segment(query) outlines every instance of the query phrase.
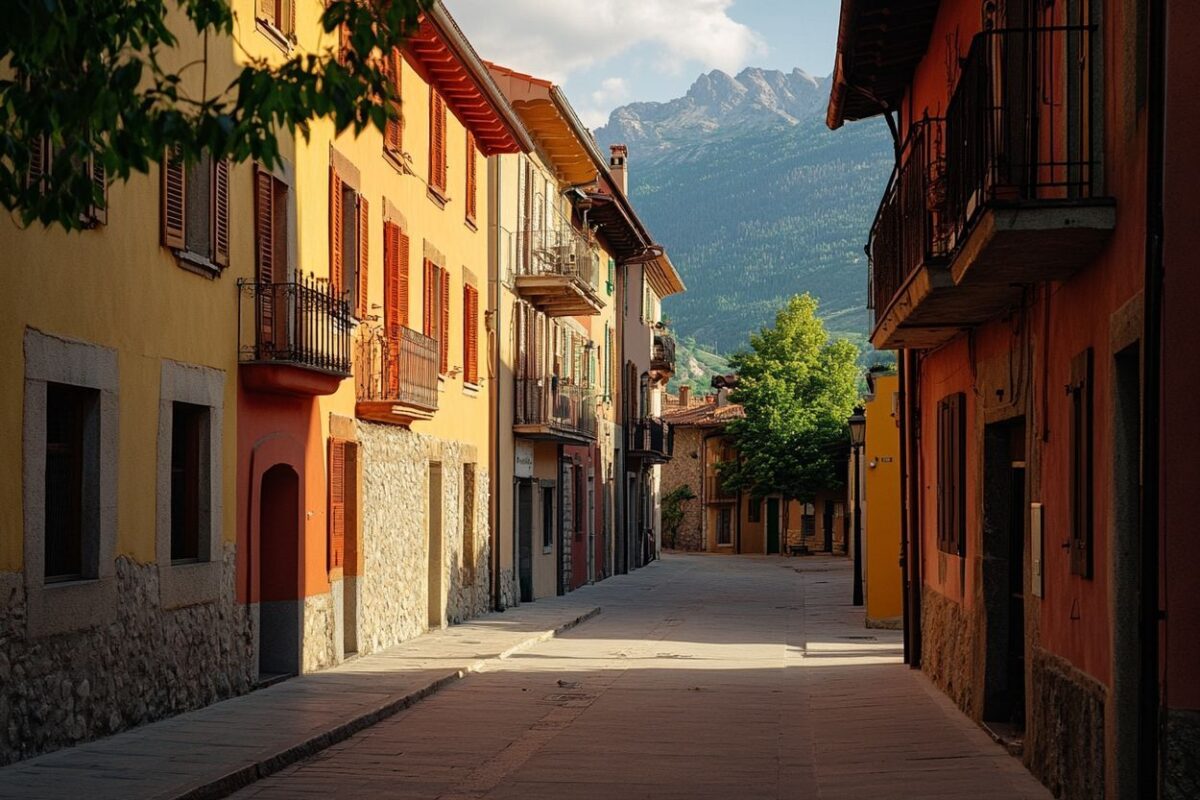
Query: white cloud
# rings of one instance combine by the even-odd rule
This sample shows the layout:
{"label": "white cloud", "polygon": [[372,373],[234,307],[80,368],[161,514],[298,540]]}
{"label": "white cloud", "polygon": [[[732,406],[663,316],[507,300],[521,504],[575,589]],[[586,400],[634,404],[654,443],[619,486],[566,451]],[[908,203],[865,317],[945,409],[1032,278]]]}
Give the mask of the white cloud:
{"label": "white cloud", "polygon": [[621,77],[610,77],[603,80],[599,89],[591,93],[591,101],[597,105],[618,104],[628,99],[630,94],[628,85],[625,79]]}
{"label": "white cloud", "polygon": [[735,71],[767,50],[761,35],[731,18],[727,13],[734,0],[446,0],[447,5],[483,58],[562,84],[574,73],[639,47],[663,71],[676,73],[692,62],[702,68]]}

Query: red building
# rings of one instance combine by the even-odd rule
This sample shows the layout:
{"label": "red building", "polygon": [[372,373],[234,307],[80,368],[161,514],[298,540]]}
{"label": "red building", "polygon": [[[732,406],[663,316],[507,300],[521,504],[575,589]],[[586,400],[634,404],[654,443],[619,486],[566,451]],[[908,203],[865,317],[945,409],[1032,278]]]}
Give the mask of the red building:
{"label": "red building", "polygon": [[872,344],[900,352],[903,439],[906,656],[970,715],[1021,747],[1026,765],[1057,794],[1068,797],[1192,797],[1200,790],[1195,743],[1200,732],[1200,649],[1185,626],[1196,617],[1196,527],[1186,493],[1200,475],[1185,446],[1197,438],[1195,370],[1176,362],[1196,339],[1189,319],[1187,254],[1199,248],[1190,189],[1200,167],[1189,133],[1196,106],[1187,92],[1196,77],[1200,10],[1192,3],[1110,0],[844,0],[827,124],[884,116],[895,138],[897,162],[869,236]]}

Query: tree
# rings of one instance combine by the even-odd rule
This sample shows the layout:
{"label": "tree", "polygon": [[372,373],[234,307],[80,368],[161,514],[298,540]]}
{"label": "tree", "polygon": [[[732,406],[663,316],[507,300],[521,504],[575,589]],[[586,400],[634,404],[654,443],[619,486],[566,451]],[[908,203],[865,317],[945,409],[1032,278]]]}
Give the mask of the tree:
{"label": "tree", "polygon": [[[254,159],[275,166],[279,161],[278,133],[293,130],[306,137],[313,119],[331,118],[338,133],[352,128],[357,134],[370,125],[383,130],[398,101],[385,58],[415,29],[419,15],[433,0],[328,0],[320,17],[323,30],[342,45],[319,53],[297,52],[276,63],[250,58],[230,85],[208,86],[209,40],[227,36],[239,49],[238,32],[255,29],[255,20],[238,20],[228,0],[7,0],[0,32],[0,168],[0,203],[26,225],[36,222],[78,229],[89,208],[104,207],[106,183],[146,172],[170,150],[191,163],[205,153],[238,162]],[[171,5],[179,9],[204,46],[203,58],[174,69],[165,67],[163,56],[178,45],[177,34],[166,24]],[[53,153],[40,181],[28,180],[31,164],[43,162],[45,152]]]}
{"label": "tree", "polygon": [[684,517],[684,503],[697,497],[689,485],[684,484],[671,491],[662,498],[662,521],[666,546],[673,549],[676,545],[680,526]]}
{"label": "tree", "polygon": [[742,404],[746,416],[730,423],[727,428],[739,454],[737,461],[720,465],[722,479],[729,488],[746,491],[759,498],[777,493],[786,499],[812,502],[820,489],[839,485],[835,454],[841,444],[848,444],[846,422],[857,401],[858,349],[846,340],[831,340],[817,314],[818,302],[806,294],[794,297],[777,313],[775,325],[751,336],[749,349],[736,353],[730,361],[739,378],[730,400]]}

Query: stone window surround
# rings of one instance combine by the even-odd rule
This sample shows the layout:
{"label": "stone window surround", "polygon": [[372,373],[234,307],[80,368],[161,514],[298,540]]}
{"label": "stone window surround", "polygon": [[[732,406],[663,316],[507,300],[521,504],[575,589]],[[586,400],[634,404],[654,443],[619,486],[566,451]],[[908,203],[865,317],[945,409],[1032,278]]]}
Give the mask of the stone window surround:
{"label": "stone window surround", "polygon": [[[157,452],[156,491],[156,560],[159,571],[160,604],[165,610],[216,601],[220,594],[223,508],[222,447],[225,373],[220,370],[163,359],[161,368]],[[171,481],[173,422],[173,406],[176,401],[209,408],[207,424],[208,443],[207,452],[201,452],[201,470],[208,475],[209,491],[201,499],[200,554],[197,562],[174,564],[171,558]]]}
{"label": "stone window surround", "polygon": [[[24,576],[27,605],[27,637],[32,638],[78,631],[113,621],[117,613],[117,590],[115,572],[115,546],[117,526],[118,439],[119,406],[117,354],[115,350],[26,328],[24,338],[23,500]],[[57,383],[99,390],[99,460],[96,577],[60,583],[45,584],[45,495],[47,383]]]}

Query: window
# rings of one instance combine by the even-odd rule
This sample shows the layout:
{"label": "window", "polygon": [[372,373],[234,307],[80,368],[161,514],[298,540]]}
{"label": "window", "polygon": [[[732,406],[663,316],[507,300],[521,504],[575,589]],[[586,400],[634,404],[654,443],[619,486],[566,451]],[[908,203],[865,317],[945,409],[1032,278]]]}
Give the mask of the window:
{"label": "window", "polygon": [[[288,282],[288,186],[264,168],[256,166],[255,181],[255,245],[256,279],[260,284],[270,285]],[[287,349],[288,314],[285,306],[286,296],[273,291],[259,293],[258,320],[259,340],[265,346]]]}
{"label": "window", "polygon": [[475,540],[476,536],[475,526],[476,518],[476,463],[464,463],[463,484],[463,544],[462,555],[465,574],[465,583],[471,587],[475,584],[477,569],[476,561],[477,557]]}
{"label": "window", "polygon": [[359,319],[365,318],[368,312],[368,269],[369,211],[367,199],[342,180],[336,169],[330,166],[330,279],[335,292],[345,296]]}
{"label": "window", "polygon": [[292,39],[296,28],[295,13],[296,0],[256,0],[256,19],[268,26],[286,39]]}
{"label": "window", "polygon": [[444,376],[449,373],[449,349],[448,334],[450,322],[449,310],[450,288],[448,271],[426,258],[424,265],[424,319],[423,334],[439,341],[439,373]]}
{"label": "window", "polygon": [[609,296],[613,295],[615,287],[615,264],[614,260],[610,258],[608,261],[608,268],[606,288]]}
{"label": "window", "polygon": [[345,565],[347,530],[354,536],[357,523],[348,510],[357,508],[357,442],[336,438],[329,438],[329,459],[328,500],[329,506],[327,556],[327,570],[343,569]]}
{"label": "window", "polygon": [[466,136],[465,203],[465,209],[466,221],[474,227],[477,213],[477,149],[474,135],[468,131]]}
{"label": "window", "polygon": [[966,444],[965,423],[965,395],[958,392],[939,401],[938,410],[937,441],[938,449],[937,469],[938,473],[938,545],[942,551],[957,555],[965,555],[966,486],[965,449]]}
{"label": "window", "polygon": [[747,513],[747,520],[752,523],[760,523],[762,519],[762,499],[752,497],[748,500]]}
{"label": "window", "polygon": [[96,544],[90,518],[99,492],[99,470],[97,447],[99,432],[99,390],[48,382],[46,390],[45,490],[44,494],[45,544],[44,578],[47,583],[94,577]]}
{"label": "window", "polygon": [[436,91],[431,89],[430,96],[430,131],[429,138],[430,156],[428,184],[430,188],[439,198],[444,200],[447,186],[446,139],[447,132],[446,109],[444,100]]}
{"label": "window", "polygon": [[230,240],[229,199],[229,162],[223,158],[215,160],[206,154],[193,164],[186,164],[177,150],[165,156],[162,168],[161,229],[162,243],[188,261],[212,268],[223,268],[229,265]]}
{"label": "window", "polygon": [[466,285],[463,290],[464,346],[464,381],[469,384],[475,385],[479,384],[478,331],[479,326],[478,303],[479,291],[475,286]]}
{"label": "window", "polygon": [[[85,163],[81,165],[82,169],[92,182],[102,201],[101,205],[92,205],[81,215],[81,221],[86,228],[107,224],[108,184],[105,166],[93,156],[89,156]],[[54,150],[44,135],[38,135],[30,147],[29,164],[25,174],[25,182],[27,186],[37,186],[39,190],[44,189],[55,158]]]}
{"label": "window", "polygon": [[718,510],[717,525],[717,542],[718,546],[732,546],[732,509],[725,507]]}
{"label": "window", "polygon": [[384,227],[384,323],[388,349],[388,397],[398,397],[400,369],[400,352],[403,330],[408,324],[409,286],[409,258],[410,252],[409,237],[395,222],[386,221]]}
{"label": "window", "polygon": [[403,108],[401,100],[402,90],[403,58],[399,50],[394,50],[386,65],[389,76],[392,82],[394,93],[394,98],[391,103],[392,117],[388,119],[385,131],[384,146],[385,152],[403,161],[403,139],[404,127]]}
{"label": "window", "polygon": [[542,543],[544,552],[550,552],[553,548],[554,520],[554,487],[542,487]]}
{"label": "window", "polygon": [[1093,351],[1089,347],[1072,359],[1069,389],[1070,395],[1070,427],[1069,436],[1070,458],[1070,573],[1091,579],[1093,572],[1093,455],[1092,451],[1093,429]]}
{"label": "window", "polygon": [[210,480],[207,470],[208,463],[207,452],[210,436],[208,407],[182,402],[172,402],[171,462],[170,467],[170,556],[173,563],[202,560],[202,532],[204,520],[208,513],[207,497]]}

